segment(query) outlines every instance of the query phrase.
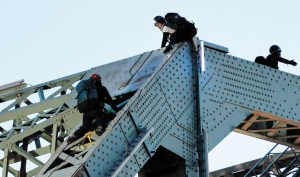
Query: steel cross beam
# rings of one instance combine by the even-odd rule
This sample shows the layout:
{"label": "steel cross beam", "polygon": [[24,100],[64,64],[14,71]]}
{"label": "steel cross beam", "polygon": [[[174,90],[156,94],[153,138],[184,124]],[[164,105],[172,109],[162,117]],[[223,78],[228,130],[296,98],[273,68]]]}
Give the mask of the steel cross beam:
{"label": "steel cross beam", "polygon": [[204,125],[209,135],[209,150],[213,149],[216,145],[232,131],[234,131],[252,136],[277,143],[290,146],[295,148],[299,148],[299,119],[300,111],[298,102],[299,96],[299,90],[300,86],[299,77],[291,74],[233,56],[219,52],[210,49],[206,49],[205,54],[205,72],[201,73],[200,84],[201,89],[200,94],[201,116],[205,122]]}
{"label": "steel cross beam", "polygon": [[[52,81],[0,95],[2,103],[17,99],[11,103],[5,105],[3,110],[0,114],[0,122],[4,124],[10,121],[14,121],[10,128],[6,128],[0,136],[0,149],[4,151],[4,157],[1,163],[3,167],[3,177],[9,172],[18,175],[10,165],[13,161],[11,155],[16,153],[18,158],[27,157],[37,165],[26,175],[49,176],[71,175],[96,176],[110,174],[118,176],[135,175],[147,162],[152,155],[149,146],[155,151],[158,147],[163,147],[176,154],[185,160],[186,172],[189,176],[199,176],[199,166],[198,151],[210,151],[232,131],[236,131],[270,141],[286,145],[296,148],[300,147],[298,134],[300,109],[298,107],[299,77],[255,63],[229,55],[227,48],[205,42],[203,47],[199,51],[200,41],[193,39],[195,45],[188,43],[175,44],[173,50],[167,54],[163,54],[161,49],[155,50],[125,59]],[[88,78],[93,72],[101,75],[103,82],[118,103],[128,100],[127,104],[123,104],[122,109],[110,123],[101,137],[91,135],[91,141],[87,141],[84,137],[73,144],[67,145],[63,139],[80,125],[81,115],[75,108],[77,92],[73,89],[79,80]],[[29,138],[29,142],[37,138],[47,140],[48,144],[36,149],[24,152],[21,141],[25,138]],[[46,164],[35,159],[41,151],[52,153]],[[207,136],[207,147],[200,141],[198,132],[205,132]],[[140,135],[148,131],[141,131],[137,125],[153,131],[146,136]],[[128,150],[129,145],[134,145],[132,152],[129,157],[124,155]],[[205,164],[200,169],[205,172]],[[208,157],[204,154],[201,161]],[[24,100],[27,105],[21,105]],[[45,90],[52,90],[48,94]]]}
{"label": "steel cross beam", "polygon": [[[299,131],[300,129],[300,123],[296,122],[273,115],[266,113],[258,111],[253,111],[253,113],[246,119],[236,128],[233,131],[254,137],[255,137],[272,142],[276,143],[280,143],[280,144],[299,149],[300,137]],[[283,134],[279,132],[286,132],[286,134]],[[270,122],[272,123],[268,126],[269,121]],[[261,128],[264,127],[266,128]]]}
{"label": "steel cross beam", "polygon": [[[9,165],[20,161],[22,157],[37,165],[37,167],[26,173],[35,175],[40,168],[44,165],[45,161],[41,162],[38,158],[40,155],[44,155],[50,152],[54,152],[57,147],[53,145],[50,151],[50,146],[47,145],[42,147],[37,143],[36,148],[27,152],[23,150],[24,143],[20,146],[24,138],[28,139],[30,143],[34,141],[38,143],[41,138],[55,145],[55,144],[60,145],[60,141],[65,137],[52,136],[52,126],[56,124],[60,124],[64,125],[63,121],[66,121],[60,116],[65,112],[69,112],[70,103],[67,102],[72,97],[71,92],[74,88],[72,85],[84,76],[84,72],[83,72],[52,81],[26,88],[22,84],[21,88],[13,92],[7,89],[1,93],[0,98],[3,104],[15,98],[16,100],[4,108],[0,113],[0,118],[1,126],[5,128],[0,136],[0,147],[5,153],[0,165],[3,167],[3,171],[2,176],[6,176],[9,171],[16,176],[22,175],[19,169],[15,169]],[[42,100],[37,99],[44,90],[50,91],[51,94]],[[31,102],[29,105],[21,105],[22,100],[23,101]],[[10,86],[13,87],[20,87],[18,86]]]}
{"label": "steel cross beam", "polygon": [[[297,172],[299,169],[299,164],[300,166],[299,159],[300,154],[299,150],[295,149],[290,149],[292,150],[285,151],[281,154],[279,153],[275,153],[275,152],[274,148],[278,145],[276,144],[264,157],[260,159],[256,159],[251,161],[236,165],[222,169],[211,172],[210,172],[209,176],[212,177],[220,177],[233,175],[236,177],[243,177],[248,175],[252,175],[253,176],[255,174],[260,176],[264,170],[266,170],[272,163],[276,163],[276,165],[269,171],[278,171],[282,170],[280,175],[285,176],[283,175],[288,176],[289,174]],[[276,176],[276,174],[270,172],[270,175]],[[250,171],[252,168],[253,172],[251,174]],[[286,150],[288,149],[290,148],[286,148]]]}
{"label": "steel cross beam", "polygon": [[[162,51],[151,51],[147,57],[138,59],[139,65],[134,63],[132,66],[137,68],[134,74],[130,71],[130,78],[121,82],[120,90],[132,90],[128,88],[135,87],[137,81],[141,83],[139,88],[113,120],[111,121],[103,135],[99,137],[95,135],[90,136],[92,142],[84,137],[69,145],[63,143],[47,163],[36,176],[58,176],[63,174],[76,175],[80,173],[77,169],[82,168],[91,176],[132,176],[136,174],[150,158],[158,147],[163,146],[171,150],[176,152],[187,159],[187,173],[197,176],[197,154],[196,147],[197,135],[193,133],[196,128],[190,121],[196,122],[196,117],[194,112],[195,102],[195,96],[194,75],[192,71],[192,60],[194,56],[191,51],[192,48],[188,43],[176,45],[174,52],[169,55],[162,55]],[[169,88],[168,82],[172,82],[177,87]],[[180,86],[185,80],[192,84],[185,83],[184,87]],[[173,75],[177,76],[177,80],[171,81]],[[182,105],[172,104],[179,101]],[[171,144],[166,141],[172,139]],[[182,148],[187,149],[187,151],[182,151]],[[177,143],[173,147],[172,143]]]}
{"label": "steel cross beam", "polygon": [[[80,114],[72,109],[75,105],[75,99],[76,93],[73,89],[77,81],[87,78],[90,74],[95,72],[101,74],[104,81],[110,81],[113,75],[123,75],[117,82],[104,83],[109,88],[113,88],[113,92],[116,95],[126,94],[136,90],[141,87],[154,71],[156,67],[160,65],[166,58],[160,58],[161,51],[153,53],[151,52],[144,53],[126,60],[115,62],[114,65],[121,66],[116,70],[111,70],[111,64],[104,66],[96,67],[86,71],[34,86],[20,89],[12,92],[6,90],[2,92],[0,96],[2,110],[0,114],[1,125],[6,128],[1,135],[0,144],[1,149],[5,150],[5,155],[3,159],[4,164],[3,176],[7,175],[8,171],[12,172],[15,176],[20,175],[15,172],[20,170],[15,170],[9,165],[20,160],[7,160],[9,159],[25,157],[39,166],[27,172],[27,175],[35,175],[38,169],[40,170],[41,163],[37,158],[40,154],[54,153],[57,147],[66,136],[77,127],[80,120]],[[37,144],[37,148],[27,152],[21,151],[23,138],[29,138],[29,143],[38,138],[41,138],[52,144],[41,146]],[[16,100],[7,105],[6,102],[16,99]],[[13,121],[10,129],[8,125]],[[119,84],[122,87],[114,87]],[[23,101],[27,105],[22,105]],[[43,149],[43,153],[38,152]],[[60,136],[57,138],[58,132]],[[117,72],[113,74],[110,72]],[[119,68],[124,68],[123,70]]]}

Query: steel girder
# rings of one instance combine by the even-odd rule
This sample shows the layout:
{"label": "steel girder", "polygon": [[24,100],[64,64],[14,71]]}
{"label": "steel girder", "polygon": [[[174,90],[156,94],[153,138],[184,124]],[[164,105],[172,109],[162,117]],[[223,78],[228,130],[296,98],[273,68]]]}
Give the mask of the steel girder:
{"label": "steel girder", "polygon": [[[197,126],[195,90],[195,78],[192,68],[199,69],[191,63],[196,60],[198,52],[195,52],[193,47],[186,43],[175,45],[175,51],[168,55],[159,55],[160,63],[153,64],[155,58],[157,57],[155,53],[161,53],[162,51],[153,51],[149,58],[149,62],[145,61],[144,68],[142,66],[129,80],[124,82],[122,89],[134,86],[137,80],[139,81],[143,79],[143,83],[118,114],[115,119],[110,122],[105,132],[100,138],[98,136],[90,137],[95,140],[90,142],[87,148],[77,146],[84,139],[81,139],[70,145],[64,144],[52,157],[36,176],[57,176],[63,172],[69,176],[77,174],[77,168],[84,167],[90,176],[134,176],[153,155],[159,146],[163,146],[186,160],[186,173],[190,176],[198,176],[198,163],[196,141],[197,143]],[[81,152],[75,152],[76,148],[82,148]],[[146,78],[142,73],[147,73]]]}
{"label": "steel girder", "polygon": [[276,144],[263,158],[254,160],[240,164],[229,167],[211,172],[210,171],[209,177],[223,177],[230,176],[239,177],[262,176],[298,176],[300,171],[299,172],[300,164],[299,157],[300,155],[299,150],[288,147],[281,153],[276,152],[275,147],[279,144]]}
{"label": "steel girder", "polygon": [[[105,67],[97,67],[90,70],[79,73],[30,87],[24,88],[24,83],[16,86],[9,84],[2,87],[0,98],[1,106],[3,109],[0,114],[1,129],[2,133],[0,137],[0,146],[4,153],[3,159],[0,164],[3,168],[3,177],[9,172],[15,176],[20,176],[20,170],[13,167],[11,165],[21,161],[22,158],[26,158],[37,166],[27,173],[27,176],[33,176],[40,170],[44,163],[37,158],[48,153],[53,154],[57,148],[68,134],[75,129],[81,119],[82,115],[72,109],[76,105],[74,99],[77,93],[73,89],[76,84],[79,80],[89,77],[90,73],[96,72],[95,70],[101,70],[100,74],[104,78],[108,78],[112,76],[106,73],[109,68],[109,64]],[[124,68],[123,70],[119,68],[115,68],[115,72],[119,72],[121,82],[125,80],[137,71],[134,70],[147,62],[143,60],[152,52],[148,52],[131,58],[132,63],[120,61],[116,62],[115,64]],[[26,152],[22,149],[25,143],[21,144],[25,138],[29,138],[29,143],[36,142],[36,146]],[[114,82],[110,82],[106,84],[108,88],[116,84],[116,78]],[[40,139],[44,139],[47,143],[41,146]],[[150,67],[143,71],[147,72],[152,68]],[[45,163],[47,158],[43,157]],[[130,71],[126,70],[131,67]],[[155,59],[152,61],[160,61]],[[136,86],[140,82],[136,82]],[[25,106],[22,102],[26,103]]]}
{"label": "steel girder", "polygon": [[[208,149],[212,149],[232,131],[235,131],[266,140],[299,148],[297,133],[299,121],[296,116],[299,114],[297,94],[299,87],[299,77],[229,55],[227,49],[210,43],[205,43],[203,62],[194,64],[193,60],[199,60],[199,54],[191,44],[183,43],[174,46],[174,50],[167,54],[163,54],[161,50],[156,50],[95,68],[63,78],[0,95],[1,102],[9,104],[0,112],[1,122],[9,122],[13,125],[2,132],[0,146],[4,153],[4,157],[1,162],[4,177],[9,171],[16,176],[20,173],[9,165],[15,162],[12,157],[26,158],[38,166],[26,174],[31,177],[40,171],[37,176],[57,176],[61,174],[91,176],[95,175],[120,176],[136,174],[153,154],[159,146],[163,146],[186,160],[186,173],[190,176],[199,176],[199,161],[208,159],[198,159],[197,146],[199,139],[197,123],[201,123],[203,132],[207,133]],[[80,144],[81,140],[69,146],[63,139],[80,125],[81,115],[74,107],[76,102],[76,92],[73,88],[79,80],[88,78],[92,73],[99,73],[103,79],[105,85],[113,96],[120,97],[125,94],[132,93],[131,97],[107,128],[105,133],[100,137],[92,135],[90,143]],[[40,147],[37,142],[37,149],[25,151],[21,145],[24,138],[29,138],[29,143],[42,138],[49,142],[47,146]],[[53,153],[46,164],[35,158],[42,154]],[[45,90],[51,90],[50,96],[45,96]],[[199,111],[201,122],[197,119],[197,110]],[[198,86],[199,90],[198,97],[196,91]],[[21,105],[22,101],[29,105]],[[197,98],[200,102],[197,108]],[[200,72],[199,68],[206,68]],[[199,84],[195,82],[199,78]],[[33,95],[37,97],[31,99]]]}
{"label": "steel girder", "polygon": [[300,115],[299,100],[300,77],[262,65],[209,49],[205,49],[205,72],[201,72],[200,85],[201,115],[205,123],[205,128],[209,136],[209,150],[213,149],[220,141],[232,131],[234,131],[265,140],[285,145],[299,149],[299,138],[300,120],[298,115]]}
{"label": "steel girder", "polygon": [[[9,88],[3,89],[0,98],[2,102],[1,106],[5,108],[0,112],[0,118],[2,134],[0,136],[0,146],[4,153],[3,159],[1,161],[1,165],[3,168],[2,176],[6,176],[8,172],[9,172],[15,176],[22,176],[22,171],[11,166],[11,165],[21,161],[21,165],[26,166],[26,161],[22,163],[22,159],[26,159],[32,162],[36,166],[26,173],[27,175],[32,176],[37,173],[44,164],[38,157],[50,153],[54,153],[55,149],[59,146],[71,128],[77,125],[80,119],[79,114],[71,109],[72,105],[69,101],[72,97],[73,84],[84,76],[84,73],[79,73],[59,79],[34,86],[25,88],[23,83],[19,86],[11,86],[16,89]],[[35,142],[36,148],[26,150],[28,146],[31,142]],[[74,122],[67,125],[68,120],[68,116],[73,116]],[[41,146],[40,140],[47,142],[46,145]],[[53,90],[51,93],[46,91]],[[22,104],[23,101],[25,105]]]}
{"label": "steel girder", "polygon": [[[146,82],[150,78],[154,77],[153,73],[157,73],[166,63],[177,57],[176,55],[181,52],[180,61],[176,63],[176,67],[182,70],[182,75],[189,71],[188,79],[192,79],[191,66],[192,57],[191,52],[191,47],[187,44],[175,45],[174,53],[167,55],[162,54],[162,50],[152,51],[136,56],[102,66],[93,68],[89,70],[45,83],[10,92],[6,92],[0,95],[4,108],[0,114],[1,118],[1,123],[5,124],[1,138],[0,147],[4,152],[4,156],[1,162],[3,169],[3,176],[6,176],[9,172],[15,176],[20,176],[22,172],[12,166],[11,165],[25,158],[37,166],[31,170],[26,172],[26,176],[32,176],[48,164],[44,164],[47,159],[42,162],[37,158],[42,155],[51,153],[52,155],[48,161],[51,165],[51,157],[58,153],[57,147],[63,147],[63,141],[65,137],[77,128],[80,124],[81,114],[74,108],[76,101],[76,92],[73,88],[79,80],[85,79],[95,72],[102,76],[105,85],[113,96],[118,96],[133,92],[140,93],[141,88]],[[141,147],[146,145],[150,154],[156,152],[153,150],[149,151],[152,146],[149,140],[151,127],[146,126],[134,129],[135,133],[131,133],[130,137],[125,136],[124,143],[126,139],[125,147],[130,144],[135,144],[140,134],[140,140],[136,146]],[[36,142],[36,147],[27,151],[24,139],[27,139],[29,143]],[[131,116],[137,126],[137,120],[143,119],[131,112]],[[112,121],[111,126],[112,130],[117,132],[118,128],[116,122]],[[155,87],[162,87],[161,90],[167,89],[165,83],[160,84],[157,82]],[[190,156],[190,160],[187,164],[196,163],[196,158]],[[145,158],[133,172],[136,173],[137,171],[146,160]],[[191,94],[188,99],[193,98],[187,106],[191,106],[195,98]],[[47,141],[47,146],[38,142],[42,139]],[[169,109],[167,105],[163,105],[167,108],[161,110],[160,114],[165,114],[164,110]],[[168,131],[172,128],[161,131],[166,131],[164,136],[169,136]],[[79,168],[83,168],[81,164],[75,168],[76,174]],[[119,117],[118,123],[128,119],[126,116],[123,120]],[[174,124],[176,119],[171,116],[170,121]],[[154,149],[160,145],[161,137],[158,142],[154,147]],[[122,111],[118,114],[123,114],[128,116],[126,111]],[[88,169],[89,164],[85,162],[80,161],[87,166],[84,167]],[[132,152],[141,151],[134,147]],[[196,152],[190,149],[188,153],[192,154]],[[190,87],[185,93],[186,94],[192,91]],[[166,80],[171,78],[166,72]],[[73,157],[73,165],[78,163]],[[160,95],[161,99],[163,98],[163,91]],[[83,150],[82,154],[85,154],[87,150]],[[155,95],[148,95],[152,97],[156,98]],[[192,170],[197,167],[191,167]],[[186,80],[187,77],[181,79]],[[150,93],[154,91],[146,91]],[[120,123],[120,128],[123,128]],[[136,141],[131,142],[131,139]],[[26,105],[22,104],[24,101]],[[178,66],[183,63],[184,65]]]}

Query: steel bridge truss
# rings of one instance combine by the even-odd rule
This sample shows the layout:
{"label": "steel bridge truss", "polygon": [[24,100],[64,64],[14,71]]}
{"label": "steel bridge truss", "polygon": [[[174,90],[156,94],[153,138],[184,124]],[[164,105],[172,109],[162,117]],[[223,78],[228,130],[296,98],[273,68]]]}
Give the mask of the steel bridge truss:
{"label": "steel bridge truss", "polygon": [[[150,51],[145,53],[48,82],[28,87],[23,82],[19,82],[0,87],[0,99],[3,109],[0,113],[1,128],[0,145],[3,155],[0,164],[3,168],[2,176],[10,175],[19,176],[135,176],[155,154],[161,146],[184,160],[184,173],[188,176],[208,176],[207,153],[220,143],[229,133],[233,131],[287,146],[294,149],[299,149],[299,119],[300,111],[298,101],[300,84],[297,76],[229,55],[227,48],[206,42],[203,43],[195,38],[192,43],[183,43],[174,45],[171,52],[163,54],[162,49]],[[68,145],[65,141],[68,135],[75,131],[80,125],[82,116],[75,107],[77,94],[73,87],[80,81],[95,73],[101,74],[103,85],[107,87],[115,102],[121,110],[113,116],[102,136],[90,133],[73,143]],[[286,164],[285,168],[294,166]],[[18,161],[20,166],[14,167]]]}
{"label": "steel bridge truss", "polygon": [[236,177],[240,177],[261,176],[285,176],[298,177],[300,173],[300,159],[299,161],[300,154],[299,150],[288,147],[282,152],[278,153],[275,148],[279,145],[277,143],[265,156],[260,159],[253,160],[248,162],[233,166],[218,170],[214,171],[210,173],[210,177],[230,177],[228,176]]}

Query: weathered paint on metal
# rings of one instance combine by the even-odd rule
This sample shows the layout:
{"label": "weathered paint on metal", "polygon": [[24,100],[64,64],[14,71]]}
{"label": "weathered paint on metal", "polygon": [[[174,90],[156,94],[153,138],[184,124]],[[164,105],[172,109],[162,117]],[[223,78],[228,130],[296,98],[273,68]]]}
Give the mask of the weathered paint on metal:
{"label": "weathered paint on metal", "polygon": [[[194,66],[193,60],[200,55],[190,43],[176,44],[171,52],[163,55],[162,50],[156,50],[98,67],[69,76],[6,94],[0,95],[0,100],[7,101],[15,99],[18,94],[21,99],[16,101],[0,113],[0,121],[5,122],[10,120],[21,119],[27,121],[9,129],[1,135],[0,149],[8,151],[12,149],[12,145],[26,137],[33,137],[42,133],[50,135],[46,140],[58,143],[58,137],[54,136],[59,132],[56,128],[62,125],[64,128],[63,139],[80,125],[81,115],[75,108],[77,92],[73,89],[77,82],[88,77],[94,73],[101,74],[103,85],[107,87],[112,96],[135,92],[128,102],[111,122],[102,136],[94,138],[93,145],[88,147],[79,154],[68,154],[70,148],[65,142],[55,151],[47,149],[54,154],[41,169],[37,176],[54,176],[64,174],[70,176],[83,173],[77,170],[85,168],[84,174],[92,176],[101,176],[115,173],[109,169],[122,165],[116,176],[134,176],[150,158],[148,145],[136,147],[136,151],[127,159],[126,153],[135,142],[141,133],[138,126],[155,129],[148,137],[154,152],[161,145],[186,160],[186,173],[190,176],[199,176],[197,146],[198,135],[197,131],[196,100],[200,100],[200,117],[203,121],[203,129],[207,133],[208,143],[208,150],[212,149],[232,131],[239,127],[253,112],[258,111],[274,115],[292,122],[300,122],[297,118],[299,114],[298,102],[299,77],[245,60],[227,54],[229,49],[204,42],[205,49],[204,53],[205,69],[197,76],[192,68],[204,65]],[[45,90],[53,90],[49,96],[45,96],[45,100],[41,101],[37,99],[30,105],[23,105],[19,108],[13,110],[13,106],[34,95],[38,98],[37,88]],[[11,168],[7,161],[3,161],[5,176]],[[36,156],[30,156],[22,151],[23,156],[28,156],[31,161],[41,164],[35,160]],[[197,96],[195,78],[199,78],[199,96]],[[128,111],[134,111],[139,120],[133,120]],[[259,123],[256,129],[262,129],[266,126]],[[33,174],[39,169],[33,169],[28,173]],[[284,135],[287,131],[280,131],[280,135]],[[277,139],[284,144],[287,140]],[[64,95],[58,95],[62,92],[68,92]],[[258,132],[258,136],[267,136]],[[122,163],[126,156],[126,164]],[[278,133],[270,130],[274,135]],[[34,117],[29,116],[36,113]],[[244,126],[245,131],[249,130]],[[57,147],[52,145],[52,149]]]}

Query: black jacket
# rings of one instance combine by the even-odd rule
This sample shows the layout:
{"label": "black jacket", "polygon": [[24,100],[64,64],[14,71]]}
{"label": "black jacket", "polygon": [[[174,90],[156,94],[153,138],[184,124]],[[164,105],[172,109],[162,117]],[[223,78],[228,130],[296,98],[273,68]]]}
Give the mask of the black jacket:
{"label": "black jacket", "polygon": [[164,34],[163,32],[162,45],[161,43],[161,48],[165,47],[168,41],[170,33],[165,32]]}
{"label": "black jacket", "polygon": [[291,61],[288,60],[280,57],[273,54],[271,54],[267,56],[266,61],[266,65],[270,67],[275,69],[279,69],[278,64],[278,62],[281,62],[287,64],[292,64]]}
{"label": "black jacket", "polygon": [[106,87],[102,86],[102,84],[98,82],[97,81],[96,87],[97,85],[98,102],[101,103],[106,103],[110,105],[114,111],[118,112],[119,110],[114,103]]}

